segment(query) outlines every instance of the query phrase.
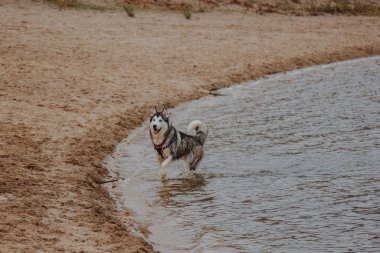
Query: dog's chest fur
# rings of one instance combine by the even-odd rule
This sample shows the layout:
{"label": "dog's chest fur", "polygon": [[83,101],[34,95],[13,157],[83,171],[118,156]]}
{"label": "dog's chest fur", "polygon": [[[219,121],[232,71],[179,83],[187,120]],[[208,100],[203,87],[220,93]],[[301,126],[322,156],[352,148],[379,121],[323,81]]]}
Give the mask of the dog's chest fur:
{"label": "dog's chest fur", "polygon": [[151,136],[152,140],[155,145],[161,145],[165,140],[165,135],[160,133],[161,134],[152,134]]}

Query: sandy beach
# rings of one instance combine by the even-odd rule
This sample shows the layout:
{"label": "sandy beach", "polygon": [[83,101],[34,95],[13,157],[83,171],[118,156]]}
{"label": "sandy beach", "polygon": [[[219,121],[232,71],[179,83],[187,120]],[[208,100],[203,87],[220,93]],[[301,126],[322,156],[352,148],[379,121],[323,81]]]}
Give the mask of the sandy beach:
{"label": "sandy beach", "polygon": [[152,246],[129,231],[122,222],[124,214],[117,211],[104,186],[98,182],[107,178],[108,173],[102,164],[103,159],[110,154],[117,143],[128,136],[129,132],[147,118],[153,106],[173,106],[179,103],[207,95],[213,90],[274,73],[330,62],[380,54],[380,18],[353,16],[314,16],[258,15],[236,11],[215,11],[203,13],[194,13],[191,20],[186,20],[181,13],[158,10],[136,11],[136,18],[129,18],[123,10],[97,11],[66,9],[61,11],[52,5],[26,1],[1,1],[0,6],[0,219],[0,252],[154,252]]}

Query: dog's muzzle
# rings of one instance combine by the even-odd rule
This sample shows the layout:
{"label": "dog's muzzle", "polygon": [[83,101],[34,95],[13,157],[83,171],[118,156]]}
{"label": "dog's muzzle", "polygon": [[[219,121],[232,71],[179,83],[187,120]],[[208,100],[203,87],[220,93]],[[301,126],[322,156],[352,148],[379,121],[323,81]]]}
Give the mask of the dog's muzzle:
{"label": "dog's muzzle", "polygon": [[159,129],[158,130],[156,125],[153,125],[153,130],[154,134],[157,134],[161,129],[162,128]]}

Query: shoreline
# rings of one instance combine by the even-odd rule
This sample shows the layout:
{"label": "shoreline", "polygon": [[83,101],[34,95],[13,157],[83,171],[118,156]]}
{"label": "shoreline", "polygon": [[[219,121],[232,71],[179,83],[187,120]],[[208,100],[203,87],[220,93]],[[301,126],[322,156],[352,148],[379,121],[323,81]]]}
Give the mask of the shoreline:
{"label": "shoreline", "polygon": [[[258,209],[244,203],[249,202],[265,201],[267,191],[255,185],[257,178],[272,178],[282,170],[297,167],[294,174],[286,172],[286,176],[292,177],[296,180],[285,179],[288,190],[290,185],[298,185],[299,173],[311,177],[317,185],[325,175],[317,173],[323,171],[333,178],[345,177],[346,166],[353,171],[362,171],[350,159],[338,161],[331,171],[329,165],[348,152],[359,161],[363,160],[361,154],[367,153],[368,162],[363,167],[363,181],[369,183],[359,189],[363,196],[370,196],[371,176],[374,172],[374,166],[370,166],[378,161],[372,151],[371,138],[359,138],[365,134],[376,136],[376,132],[370,133],[364,129],[376,129],[376,120],[371,116],[376,110],[375,96],[367,95],[375,92],[380,75],[376,71],[380,63],[380,56],[373,56],[309,67],[287,72],[283,72],[218,90],[216,94],[180,104],[171,109],[171,121],[178,130],[186,129],[187,123],[196,117],[212,127],[212,135],[206,148],[207,154],[197,176],[187,174],[182,163],[171,165],[168,171],[169,181],[162,183],[157,176],[155,153],[150,145],[148,121],[133,130],[126,139],[117,144],[113,153],[105,162],[107,168],[126,179],[112,185],[112,194],[119,206],[128,203],[127,210],[132,213],[136,221],[158,250],[164,252],[190,249],[204,249],[230,247],[232,252],[237,248],[250,252],[262,245],[281,248],[281,243],[272,243],[272,239],[278,242],[282,238],[274,238],[275,229],[266,226],[255,228],[256,220],[250,220],[252,226],[236,226],[236,224],[245,225],[247,218],[265,215],[277,219],[284,217],[282,222],[286,222],[287,212],[279,204],[266,213],[267,207],[272,207],[271,198]],[[324,222],[326,210],[310,208],[311,202],[306,200],[304,205],[299,205],[295,208],[307,212],[317,212],[321,224]],[[239,201],[243,202],[244,210],[234,223],[218,224],[220,220],[234,214],[233,209],[239,214]],[[230,126],[234,120],[240,123],[236,128],[243,130],[221,128],[219,122],[224,116],[227,120],[222,126]],[[308,158],[315,156],[309,170],[303,170],[302,156]],[[267,234],[262,238],[255,240],[255,236],[245,237],[240,241],[239,232],[243,230],[247,234]],[[359,239],[354,247],[371,249],[371,242]],[[227,138],[232,147],[226,149],[218,137],[222,136],[231,131]],[[238,156],[237,150],[241,151],[240,159],[222,157],[229,150]],[[349,247],[344,235],[339,235],[337,240],[342,248]],[[344,149],[351,144],[352,140],[357,140],[363,149]],[[292,242],[307,248],[308,240],[297,239]],[[230,236],[224,241],[218,241],[218,230]],[[353,220],[346,216],[348,221],[362,223],[365,218],[365,214]],[[334,226],[325,226],[320,231],[333,234]],[[374,220],[369,219],[363,233],[368,233]],[[317,157],[323,155],[329,162],[319,165]],[[222,189],[226,182],[231,182],[232,191]],[[329,146],[325,143],[337,138],[342,141]],[[324,207],[334,209],[334,204],[322,201]],[[308,224],[301,215],[297,224]],[[330,192],[332,197],[340,195],[339,190]],[[245,188],[254,194],[240,194]],[[284,196],[279,193],[278,197],[282,202],[288,195]],[[245,135],[251,141],[245,141],[240,135]],[[328,134],[319,136],[315,134],[321,131]],[[348,209],[355,204],[353,200],[351,204],[345,205]],[[351,232],[351,236],[357,236],[359,231]],[[284,146],[289,148],[276,147],[276,142]],[[319,121],[324,127],[319,127],[314,121]],[[237,178],[244,177],[240,186]],[[270,187],[270,180],[264,180],[266,185]],[[318,197],[313,190],[307,193]],[[282,188],[283,184],[276,184],[275,188]],[[283,137],[280,133],[282,128],[286,133]],[[309,142],[317,144],[309,148]],[[231,166],[236,166],[236,170],[231,171]],[[316,247],[325,247],[317,242]],[[332,155],[325,150],[332,149]],[[305,194],[302,189],[296,193]],[[235,112],[243,116],[237,118]],[[251,147],[252,141],[258,142]],[[251,208],[254,213],[246,212]],[[297,127],[291,127],[296,121]],[[307,135],[312,129],[313,135]],[[306,185],[310,182],[301,180]],[[348,117],[339,118],[343,114]],[[275,162],[270,162],[272,156]],[[252,131],[256,134],[252,138]],[[238,141],[233,142],[235,136]],[[310,234],[316,234],[309,230]]]}
{"label": "shoreline", "polygon": [[[186,107],[191,106],[186,103],[194,103],[198,100],[207,97],[207,99],[213,96],[221,96],[213,92],[222,89],[237,86],[244,86],[246,85],[251,86],[253,82],[259,81],[264,78],[269,78],[273,75],[282,74],[288,74],[298,70],[302,71],[317,67],[324,66],[330,66],[330,64],[343,64],[347,62],[365,60],[371,58],[379,58],[380,54],[373,55],[369,55],[361,57],[352,58],[307,66],[273,73],[271,74],[260,76],[253,80],[246,80],[239,83],[235,83],[228,85],[215,89],[210,89],[210,93],[206,95],[193,99],[189,100],[185,100],[173,106],[171,109],[179,109],[174,107],[186,105]],[[108,174],[115,174],[115,172],[111,169],[115,169],[121,171],[120,167],[118,167],[111,163],[106,162],[110,159],[114,161],[118,161],[113,157],[114,153],[120,160],[120,154],[118,157],[117,152],[121,152],[115,147],[122,144],[122,146],[127,145],[136,145],[129,142],[133,140],[127,140],[131,137],[130,134],[131,132],[135,132],[141,128],[143,128],[147,120],[147,118],[141,122],[131,129],[130,133],[124,138],[115,144],[113,152],[109,154],[103,159],[103,163],[106,168]],[[136,220],[133,214],[132,214],[130,219],[130,215],[125,221],[126,225],[136,231],[136,235],[141,237],[149,243],[150,243],[149,236],[152,232],[142,224],[137,221]],[[107,190],[110,194],[110,198],[115,202],[115,206],[118,210],[123,211],[129,212],[137,214],[136,210],[132,209],[129,207],[124,208],[122,207],[124,203],[119,196],[111,192],[114,187],[118,188],[121,185],[117,185],[123,183],[124,179],[121,180],[113,181],[112,186],[110,184]],[[124,194],[123,194],[123,196],[129,196]],[[152,108],[148,108],[148,111]],[[135,134],[131,135],[134,136]]]}
{"label": "shoreline", "polygon": [[[125,19],[111,13],[85,13],[73,10],[59,12],[46,6],[30,6],[23,8],[11,4],[1,6],[1,23],[5,31],[0,34],[2,43],[1,50],[4,57],[0,62],[5,71],[1,74],[1,95],[3,112],[0,116],[1,132],[1,176],[0,201],[1,205],[0,244],[5,251],[42,251],[127,252],[154,252],[152,246],[130,234],[125,228],[113,202],[104,187],[95,182],[107,176],[108,172],[102,165],[104,158],[111,153],[117,144],[146,119],[154,105],[171,106],[207,95],[214,90],[272,74],[305,67],[380,54],[380,33],[377,28],[380,24],[380,18],[354,17],[301,18],[291,17],[249,17],[238,14],[206,14],[192,23],[175,14],[169,14],[163,18],[159,13],[143,13],[141,18],[134,20]],[[284,44],[297,42],[301,44],[296,46]],[[167,50],[175,44],[175,52]],[[59,17],[60,22],[52,21]],[[227,17],[235,20],[225,21]],[[257,31],[251,31],[253,25]]]}
{"label": "shoreline", "polygon": [[[176,104],[170,104],[170,109],[187,102],[194,102],[199,99],[213,94],[214,91],[221,89],[235,86],[246,82],[258,80],[262,78],[268,77],[272,75],[295,71],[296,70],[300,70],[306,68],[310,68],[321,65],[326,65],[334,63],[342,62],[347,61],[367,58],[372,57],[380,57],[380,50],[379,53],[366,55],[362,56],[356,56],[352,58],[346,58],[325,62],[308,65],[302,66],[298,66],[295,68],[284,68],[284,70],[268,74],[260,75],[252,79],[243,79],[240,81],[229,84],[223,84],[219,87],[212,86],[209,90],[210,93],[206,94],[197,95],[193,98],[189,99],[185,99],[181,101]],[[150,233],[147,229],[137,222],[131,214],[132,218],[133,219],[121,217],[123,223],[124,220],[127,228],[131,228],[135,230],[136,236],[140,237],[147,242],[150,243],[149,238],[148,239]],[[132,128],[127,134],[112,146],[113,148],[121,142],[129,137],[129,133],[133,131],[138,128],[142,127],[142,124],[147,120],[148,116],[145,119],[133,126],[131,126]],[[114,150],[110,153],[106,154],[102,160],[102,164],[106,160],[108,156],[112,155]],[[146,114],[149,115],[152,108],[148,107],[150,108],[146,108]],[[111,173],[110,169],[104,168],[106,169],[106,173],[105,177]],[[116,196],[109,196],[113,202],[115,201]],[[119,209],[116,203],[113,204],[115,209]],[[109,194],[110,189],[106,189],[107,193]],[[127,212],[129,213],[128,209],[127,207]],[[126,211],[122,209],[121,211]],[[134,224],[129,224],[131,222]],[[116,137],[119,139],[119,136]]]}

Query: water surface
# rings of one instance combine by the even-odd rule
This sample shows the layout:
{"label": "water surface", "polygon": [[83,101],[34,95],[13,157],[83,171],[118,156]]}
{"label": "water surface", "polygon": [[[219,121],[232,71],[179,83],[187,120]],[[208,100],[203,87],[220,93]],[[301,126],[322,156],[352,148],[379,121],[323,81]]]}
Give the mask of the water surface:
{"label": "water surface", "polygon": [[189,174],[182,163],[178,163],[169,167],[169,179],[166,183],[159,180],[159,167],[150,141],[147,127],[136,129],[128,139],[118,145],[114,154],[106,161],[108,168],[126,178],[113,186],[111,191],[121,209],[128,207],[155,247],[164,252],[379,252],[380,245],[380,56],[310,68],[277,75],[219,91],[220,96],[204,98],[194,102],[183,104],[172,111],[172,121],[178,129],[185,130],[188,123],[194,119],[200,119],[210,127],[209,136],[205,146],[206,155],[196,174]]}

